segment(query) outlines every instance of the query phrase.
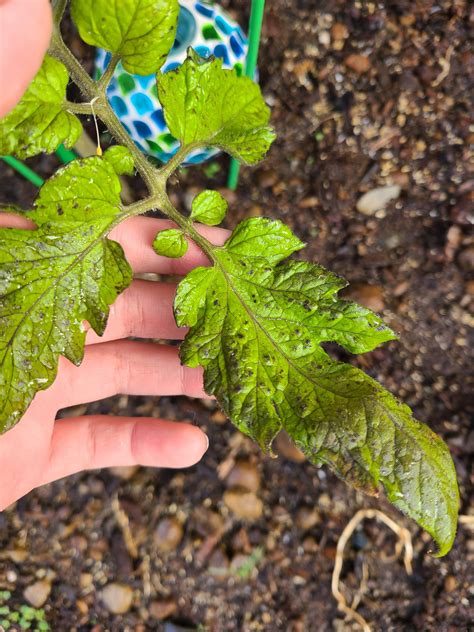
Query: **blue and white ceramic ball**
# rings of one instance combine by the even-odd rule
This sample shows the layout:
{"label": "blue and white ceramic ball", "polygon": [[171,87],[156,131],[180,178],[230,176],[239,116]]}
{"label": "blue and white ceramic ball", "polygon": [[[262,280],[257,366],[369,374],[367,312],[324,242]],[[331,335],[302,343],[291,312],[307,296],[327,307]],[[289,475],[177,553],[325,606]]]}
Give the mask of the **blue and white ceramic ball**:
{"label": "blue and white ceramic ball", "polygon": [[[247,39],[239,25],[218,5],[194,0],[179,0],[180,10],[176,39],[172,49],[160,72],[166,72],[180,66],[186,58],[189,45],[202,57],[214,56],[222,59],[224,68],[235,68],[238,74],[243,74],[248,45]],[[143,76],[133,75],[125,71],[119,62],[107,90],[107,94],[110,104],[138,147],[146,154],[165,162],[178,150],[179,143],[170,133],[165,122],[162,109],[158,99],[155,75]],[[197,164],[219,153],[214,149],[206,149],[193,151],[188,157],[187,164]],[[99,78],[104,71],[110,58],[110,53],[98,48],[96,59],[95,78]]]}

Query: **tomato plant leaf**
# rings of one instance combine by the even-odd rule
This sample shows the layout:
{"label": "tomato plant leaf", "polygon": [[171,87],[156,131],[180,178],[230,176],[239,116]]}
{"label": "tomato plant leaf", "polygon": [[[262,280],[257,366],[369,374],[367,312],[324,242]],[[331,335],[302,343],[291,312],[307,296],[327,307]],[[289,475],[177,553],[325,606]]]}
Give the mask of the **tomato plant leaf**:
{"label": "tomato plant leaf", "polygon": [[176,69],[157,76],[159,98],[164,110],[166,122],[172,134],[185,145],[219,147],[243,163],[254,164],[262,160],[276,136],[269,124],[270,112],[261,95],[260,87],[249,78],[244,76],[239,77],[234,70],[222,70],[222,60],[213,58],[204,60],[191,50],[184,63]]}
{"label": "tomato plant leaf", "polygon": [[153,244],[153,248],[158,255],[165,256],[172,258],[181,258],[187,251],[188,247],[188,243],[183,233],[180,229],[168,229],[159,232],[155,238]]}
{"label": "tomato plant leaf", "polygon": [[224,218],[228,208],[228,204],[224,197],[217,191],[209,190],[203,191],[195,197],[192,203],[192,211],[190,217],[194,220],[212,226],[220,224]]}
{"label": "tomato plant leaf", "polygon": [[67,71],[63,64],[47,55],[40,69],[18,104],[4,118],[0,119],[0,153],[5,155],[12,154],[22,158],[30,157],[42,152],[51,153],[62,143],[67,147],[72,147],[80,136],[82,129],[79,119],[73,114],[67,111],[65,103],[66,87],[69,79]]}
{"label": "tomato plant leaf", "polygon": [[[414,519],[435,538],[441,555],[448,551],[455,536],[458,496],[454,467],[447,447],[428,427],[413,418],[410,410],[375,381],[355,367],[333,360],[321,346],[322,342],[333,341],[354,352],[368,351],[395,336],[377,316],[365,308],[338,298],[337,293],[346,283],[316,264],[296,261],[282,261],[290,252],[289,242],[282,239],[270,262],[263,242],[279,232],[287,232],[281,223],[255,218],[238,226],[224,247],[214,249],[214,267],[194,269],[179,285],[175,303],[175,314],[178,325],[191,327],[181,348],[181,361],[190,366],[203,366],[205,370],[205,390],[217,398],[235,425],[268,450],[277,431],[283,427],[313,463],[327,464],[342,478],[359,489],[375,495],[381,482],[390,501]],[[293,252],[302,246],[294,237]]]}
{"label": "tomato plant leaf", "polygon": [[135,170],[134,161],[133,157],[129,149],[120,145],[114,145],[105,150],[103,157],[114,169],[117,175],[133,175]]}
{"label": "tomato plant leaf", "polygon": [[85,335],[83,320],[87,320],[99,336],[104,332],[111,302],[131,283],[132,273],[119,244],[105,237],[110,229],[122,219],[120,200],[120,182],[112,167],[99,157],[74,161],[60,170],[42,186],[34,208],[27,216],[37,225],[36,230],[0,229],[0,433],[8,430],[19,420],[37,391],[47,388],[55,379],[59,354],[77,364],[82,360]]}
{"label": "tomato plant leaf", "polygon": [[129,0],[123,1],[111,0],[72,0],[71,9],[73,19],[83,40],[93,46],[98,46],[120,56],[124,68],[132,74],[149,75],[155,73],[165,61],[175,39],[179,6],[177,0]]}

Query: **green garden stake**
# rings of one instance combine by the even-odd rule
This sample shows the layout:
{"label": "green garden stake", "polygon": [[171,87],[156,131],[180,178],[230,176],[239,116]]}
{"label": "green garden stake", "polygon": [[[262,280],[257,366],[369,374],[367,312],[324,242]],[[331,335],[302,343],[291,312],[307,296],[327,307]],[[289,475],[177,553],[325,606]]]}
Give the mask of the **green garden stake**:
{"label": "green garden stake", "polygon": [[[21,161],[11,156],[2,156],[1,159],[26,179],[36,186],[41,187],[44,182],[44,180],[25,164]],[[59,159],[65,164],[69,163],[77,157],[75,152],[67,149],[61,144],[55,152]]]}
{"label": "green garden stake", "polygon": [[66,149],[62,143],[55,152],[59,159],[65,164],[69,163],[77,157],[76,153],[74,151]]}
{"label": "green garden stake", "polygon": [[[262,24],[265,4],[265,0],[252,0],[249,30],[249,47],[246,62],[245,75],[253,79],[254,77],[257,64],[259,49]],[[235,190],[237,186],[239,177],[240,165],[238,161],[233,158],[231,160],[228,178],[228,188]]]}
{"label": "green garden stake", "polygon": [[20,174],[36,186],[40,187],[44,183],[43,179],[21,161],[11,156],[2,156],[1,159]]}

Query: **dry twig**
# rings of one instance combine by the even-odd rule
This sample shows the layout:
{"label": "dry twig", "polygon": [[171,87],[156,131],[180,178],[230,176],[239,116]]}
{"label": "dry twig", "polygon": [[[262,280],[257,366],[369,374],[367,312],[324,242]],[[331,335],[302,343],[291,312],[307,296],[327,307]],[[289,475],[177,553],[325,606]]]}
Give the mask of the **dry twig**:
{"label": "dry twig", "polygon": [[138,556],[138,549],[130,527],[129,519],[125,511],[121,508],[119,500],[117,495],[115,495],[111,504],[115,518],[122,532],[126,548],[132,559],[136,559]]}
{"label": "dry twig", "polygon": [[436,87],[440,85],[444,80],[448,76],[451,69],[451,58],[454,51],[454,46],[450,45],[447,50],[445,58],[439,58],[438,62],[442,69],[439,74],[432,83],[432,87]]}
{"label": "dry twig", "polygon": [[340,579],[344,558],[344,551],[348,541],[359,524],[365,519],[376,519],[384,523],[397,535],[398,539],[396,547],[396,552],[397,558],[404,550],[404,563],[407,574],[412,575],[412,568],[413,550],[410,532],[399,525],[385,514],[379,510],[373,509],[359,510],[349,522],[344,529],[338,541],[336,552],[336,558],[333,572],[331,585],[332,593],[338,604],[339,609],[345,613],[347,617],[357,622],[364,632],[371,632],[371,628],[366,621],[356,610],[366,589],[368,577],[368,568],[367,564],[363,564],[363,572],[362,581],[350,607],[348,604],[345,597],[341,591],[340,586]]}

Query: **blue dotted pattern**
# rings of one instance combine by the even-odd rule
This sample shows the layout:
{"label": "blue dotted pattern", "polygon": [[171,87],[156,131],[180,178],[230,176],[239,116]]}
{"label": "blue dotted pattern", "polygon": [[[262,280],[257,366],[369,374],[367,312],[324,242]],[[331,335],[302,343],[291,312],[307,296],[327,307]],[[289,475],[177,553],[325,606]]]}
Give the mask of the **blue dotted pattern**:
{"label": "blue dotted pattern", "polygon": [[[111,106],[138,147],[144,152],[166,163],[179,147],[178,141],[171,136],[165,122],[163,112],[157,96],[155,75],[141,76],[127,73],[120,62],[106,92]],[[244,67],[248,46],[247,38],[238,24],[219,5],[193,0],[178,0],[181,8],[177,39],[161,71],[167,72],[180,66],[186,57],[186,50],[190,45],[203,57],[215,56],[223,60],[223,68]],[[204,150],[196,150],[188,156],[187,164],[201,163],[220,152],[212,148]],[[110,60],[110,53],[98,48],[96,59],[95,77],[101,76]]]}

